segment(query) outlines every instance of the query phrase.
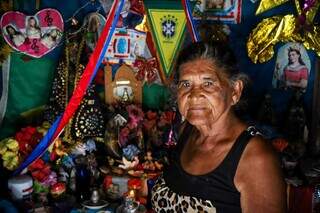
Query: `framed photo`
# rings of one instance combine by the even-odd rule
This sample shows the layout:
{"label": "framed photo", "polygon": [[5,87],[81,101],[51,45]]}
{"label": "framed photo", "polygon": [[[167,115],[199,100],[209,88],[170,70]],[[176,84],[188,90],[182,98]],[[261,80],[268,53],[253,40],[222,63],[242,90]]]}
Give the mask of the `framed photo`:
{"label": "framed photo", "polygon": [[224,22],[222,23],[236,24],[241,22],[241,11],[242,1],[240,0],[200,0],[199,2],[198,0],[194,9],[194,13],[193,15],[195,20],[200,20],[203,15],[205,15],[206,16],[208,20],[219,21]]}
{"label": "framed photo", "polygon": [[274,71],[272,84],[273,88],[286,89],[297,89],[305,92],[310,74],[311,66],[310,59],[304,46],[300,43],[291,42],[286,44],[279,48],[278,52]]}

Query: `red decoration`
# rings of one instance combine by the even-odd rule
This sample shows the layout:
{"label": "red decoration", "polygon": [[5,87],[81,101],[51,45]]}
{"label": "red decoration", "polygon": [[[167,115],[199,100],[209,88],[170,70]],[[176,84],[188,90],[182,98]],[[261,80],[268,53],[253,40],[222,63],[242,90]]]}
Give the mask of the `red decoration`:
{"label": "red decoration", "polygon": [[129,179],[127,185],[128,183],[128,189],[140,189],[142,184],[141,185],[141,180],[136,178],[132,178],[134,179]]}
{"label": "red decoration", "polygon": [[46,180],[50,174],[51,172],[50,166],[45,164],[45,162],[41,159],[39,159],[37,160],[29,166],[29,171],[30,171],[33,178],[40,182],[42,182]]}
{"label": "red decoration", "polygon": [[282,152],[288,145],[288,141],[282,138],[279,138],[272,140],[272,143],[273,147],[277,150],[275,151]]}
{"label": "red decoration", "polygon": [[154,82],[157,78],[158,67],[156,58],[151,58],[146,60],[144,59],[138,59],[134,62],[133,66],[137,71],[136,78],[141,81],[144,80],[145,80],[149,83],[150,83]]}
{"label": "red decoration", "polygon": [[19,151],[24,155],[28,155],[38,143],[42,137],[42,134],[38,132],[37,131],[35,127],[27,126],[29,127],[22,128],[21,131],[17,132],[15,136],[15,138],[19,143]]}
{"label": "red decoration", "polygon": [[50,190],[50,192],[53,197],[57,197],[64,193],[66,191],[66,187],[64,183],[61,182],[57,182],[59,183],[55,183],[54,186],[53,184]]}

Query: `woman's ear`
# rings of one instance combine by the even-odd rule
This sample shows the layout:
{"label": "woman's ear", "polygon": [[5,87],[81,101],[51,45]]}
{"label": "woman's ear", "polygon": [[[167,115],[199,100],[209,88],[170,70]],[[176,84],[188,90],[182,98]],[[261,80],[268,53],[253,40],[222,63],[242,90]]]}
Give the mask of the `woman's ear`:
{"label": "woman's ear", "polygon": [[237,80],[232,83],[233,90],[232,95],[232,105],[233,105],[237,104],[240,99],[241,95],[243,90],[244,84],[242,80]]}

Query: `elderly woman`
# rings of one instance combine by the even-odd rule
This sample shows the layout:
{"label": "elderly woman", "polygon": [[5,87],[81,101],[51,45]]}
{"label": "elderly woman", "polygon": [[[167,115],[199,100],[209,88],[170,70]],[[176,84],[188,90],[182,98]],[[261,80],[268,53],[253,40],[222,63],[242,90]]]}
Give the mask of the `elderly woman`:
{"label": "elderly woman", "polygon": [[257,132],[254,127],[250,127],[236,116],[235,109],[239,102],[244,86],[244,75],[239,73],[234,56],[228,47],[224,44],[211,41],[207,43],[200,42],[192,44],[183,50],[181,52],[177,62],[177,95],[179,111],[186,120],[176,148],[172,163],[165,169],[163,174],[157,181],[152,191],[152,204],[155,212],[220,212],[224,213],[249,212],[262,212],[273,213],[286,211],[286,197],[285,186],[277,158],[272,149]]}

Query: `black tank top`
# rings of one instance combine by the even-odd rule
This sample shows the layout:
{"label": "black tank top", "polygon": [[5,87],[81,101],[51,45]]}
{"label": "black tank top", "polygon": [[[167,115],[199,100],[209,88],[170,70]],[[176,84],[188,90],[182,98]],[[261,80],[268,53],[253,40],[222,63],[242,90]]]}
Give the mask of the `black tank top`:
{"label": "black tank top", "polygon": [[164,171],[163,178],[167,186],[174,192],[182,196],[191,196],[203,200],[209,200],[211,202],[218,212],[228,213],[229,212],[234,213],[241,212],[240,199],[240,194],[234,184],[234,178],[240,158],[250,138],[257,134],[257,132],[254,127],[248,127],[248,129],[242,132],[222,162],[212,171],[204,175],[192,175],[185,172],[182,167],[180,161],[180,156],[182,149],[188,138],[191,131],[190,127],[186,127],[183,136],[179,141],[175,152],[173,155],[173,161]]}

